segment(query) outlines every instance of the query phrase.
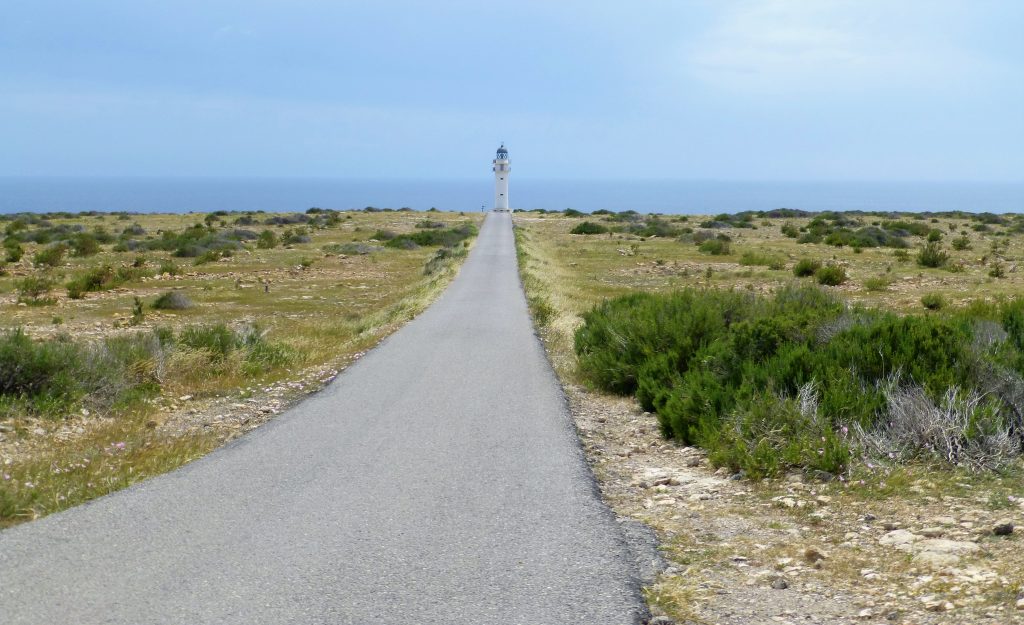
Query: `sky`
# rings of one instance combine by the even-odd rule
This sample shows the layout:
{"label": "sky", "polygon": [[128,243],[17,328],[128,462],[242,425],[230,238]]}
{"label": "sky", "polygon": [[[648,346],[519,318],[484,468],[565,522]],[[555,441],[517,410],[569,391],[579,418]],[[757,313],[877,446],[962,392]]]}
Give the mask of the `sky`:
{"label": "sky", "polygon": [[5,3],[0,20],[0,176],[258,176],[421,179],[468,179],[490,173],[490,159],[502,140],[510,149],[514,175],[535,179],[563,179],[1024,181],[1024,2],[1017,0],[520,0],[516,1],[294,0],[36,0]]}

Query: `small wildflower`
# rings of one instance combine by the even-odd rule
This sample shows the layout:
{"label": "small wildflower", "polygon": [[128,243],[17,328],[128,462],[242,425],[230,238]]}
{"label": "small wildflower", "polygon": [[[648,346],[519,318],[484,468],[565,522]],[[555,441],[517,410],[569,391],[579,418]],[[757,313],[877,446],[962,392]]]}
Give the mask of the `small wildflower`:
{"label": "small wildflower", "polygon": [[125,449],[127,443],[123,442],[118,442],[113,446],[118,449]]}
{"label": "small wildflower", "polygon": [[9,474],[5,473],[3,474],[3,478],[5,481],[9,481],[11,478],[11,476]]}
{"label": "small wildflower", "polygon": [[841,430],[844,435],[848,434],[849,432],[849,430],[847,426],[842,426]]}

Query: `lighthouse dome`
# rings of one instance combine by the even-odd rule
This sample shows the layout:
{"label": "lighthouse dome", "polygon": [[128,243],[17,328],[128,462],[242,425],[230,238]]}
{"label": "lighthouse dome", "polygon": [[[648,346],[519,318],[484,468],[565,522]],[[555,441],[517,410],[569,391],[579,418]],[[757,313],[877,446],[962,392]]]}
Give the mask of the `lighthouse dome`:
{"label": "lighthouse dome", "polygon": [[506,156],[508,155],[508,151],[503,144],[498,148],[497,152],[497,156]]}

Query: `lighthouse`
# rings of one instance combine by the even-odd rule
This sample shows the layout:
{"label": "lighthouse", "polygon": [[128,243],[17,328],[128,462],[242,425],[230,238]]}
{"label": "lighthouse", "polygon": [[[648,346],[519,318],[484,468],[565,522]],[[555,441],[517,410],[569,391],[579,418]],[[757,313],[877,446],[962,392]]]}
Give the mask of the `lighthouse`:
{"label": "lighthouse", "polygon": [[507,148],[502,144],[497,151],[496,157],[492,162],[492,169],[495,175],[495,194],[494,209],[497,211],[507,211],[509,208],[509,187],[510,163]]}

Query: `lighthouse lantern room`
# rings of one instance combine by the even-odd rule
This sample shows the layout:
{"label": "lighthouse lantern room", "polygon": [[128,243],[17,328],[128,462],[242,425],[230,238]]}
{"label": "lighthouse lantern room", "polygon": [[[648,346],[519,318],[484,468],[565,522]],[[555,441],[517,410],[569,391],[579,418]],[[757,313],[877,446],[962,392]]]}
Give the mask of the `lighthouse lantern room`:
{"label": "lighthouse lantern room", "polygon": [[496,157],[492,162],[492,169],[495,175],[495,194],[494,209],[497,211],[507,211],[509,208],[509,185],[510,163],[507,148],[502,144],[497,151]]}

